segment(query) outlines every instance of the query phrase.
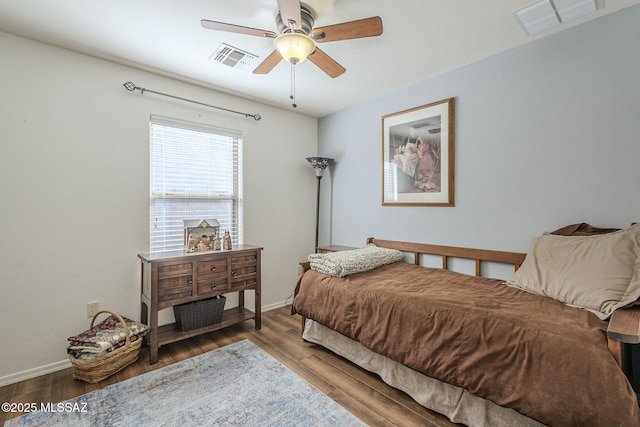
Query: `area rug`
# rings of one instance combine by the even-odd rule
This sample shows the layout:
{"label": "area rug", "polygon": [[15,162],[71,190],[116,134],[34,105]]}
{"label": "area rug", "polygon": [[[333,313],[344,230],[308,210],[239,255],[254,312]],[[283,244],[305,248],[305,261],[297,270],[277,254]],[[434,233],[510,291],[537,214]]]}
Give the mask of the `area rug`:
{"label": "area rug", "polygon": [[365,426],[362,422],[324,394],[248,340],[244,340],[66,401],[61,405],[53,405],[49,410],[30,413],[7,421],[4,426],[101,426],[271,426]]}

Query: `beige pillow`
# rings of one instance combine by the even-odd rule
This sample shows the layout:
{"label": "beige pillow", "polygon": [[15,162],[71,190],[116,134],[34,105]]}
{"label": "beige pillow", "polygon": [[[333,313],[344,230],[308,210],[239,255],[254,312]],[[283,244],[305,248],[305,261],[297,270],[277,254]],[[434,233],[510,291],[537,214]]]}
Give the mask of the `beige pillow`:
{"label": "beige pillow", "polygon": [[607,319],[615,309],[626,306],[636,301],[640,296],[640,224],[636,224],[628,229],[602,235],[566,237],[568,236],[546,235],[535,238],[521,268],[516,272],[514,281],[506,282],[510,285],[532,293],[552,298],[571,306],[587,309],[602,319]]}

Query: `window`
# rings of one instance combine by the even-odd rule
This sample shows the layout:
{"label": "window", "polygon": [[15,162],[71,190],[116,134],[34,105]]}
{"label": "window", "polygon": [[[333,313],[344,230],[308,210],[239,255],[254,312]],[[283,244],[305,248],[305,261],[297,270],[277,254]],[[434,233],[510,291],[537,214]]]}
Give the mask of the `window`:
{"label": "window", "polygon": [[216,219],[220,222],[220,232],[229,231],[235,244],[242,243],[242,136],[241,132],[211,127],[152,116],[150,123],[151,167],[150,227],[150,252],[160,252],[184,249],[183,219],[199,220]]}

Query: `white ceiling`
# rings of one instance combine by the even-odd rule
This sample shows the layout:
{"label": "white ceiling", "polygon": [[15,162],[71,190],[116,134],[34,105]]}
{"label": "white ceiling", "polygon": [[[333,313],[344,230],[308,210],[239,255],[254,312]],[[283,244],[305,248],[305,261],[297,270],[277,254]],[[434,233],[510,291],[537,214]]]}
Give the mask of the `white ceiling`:
{"label": "white ceiling", "polygon": [[[273,51],[272,39],[206,30],[199,25],[202,18],[262,29],[276,31],[277,0],[108,0],[0,0],[0,30],[9,33],[181,79],[207,87],[290,109],[290,66],[283,61],[268,75],[252,74],[253,68],[235,69],[208,59],[222,42],[259,56],[255,66]],[[315,26],[319,27],[379,15],[383,22],[383,33],[380,37],[323,43],[321,49],[346,68],[347,72],[334,80],[307,60],[296,67],[296,111],[315,117],[321,117],[431,77],[635,4],[640,4],[640,0],[602,0],[598,3],[604,7],[591,14],[532,37],[526,36],[513,16],[513,11],[532,2],[525,0],[305,0],[316,13]],[[135,81],[138,86],[145,87],[145,81]],[[162,92],[162,87],[147,87]]]}

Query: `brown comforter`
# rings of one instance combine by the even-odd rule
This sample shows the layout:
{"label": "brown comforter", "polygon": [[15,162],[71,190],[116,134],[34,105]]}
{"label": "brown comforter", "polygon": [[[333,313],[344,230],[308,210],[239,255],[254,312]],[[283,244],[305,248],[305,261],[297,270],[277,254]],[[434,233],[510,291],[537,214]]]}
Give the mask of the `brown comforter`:
{"label": "brown comforter", "polygon": [[569,307],[555,301],[506,286],[499,280],[469,276],[445,270],[426,268],[400,262],[343,278],[334,278],[309,269],[298,282],[292,311],[337,331],[376,352],[432,377],[466,389],[476,395],[517,411],[550,426],[640,426],[640,418],[636,396],[625,376],[607,349],[606,323],[587,311]]}

